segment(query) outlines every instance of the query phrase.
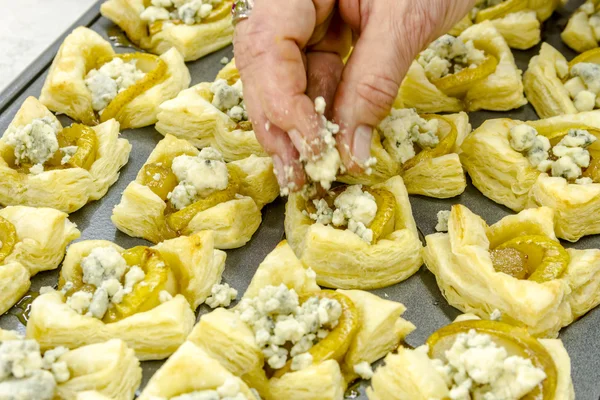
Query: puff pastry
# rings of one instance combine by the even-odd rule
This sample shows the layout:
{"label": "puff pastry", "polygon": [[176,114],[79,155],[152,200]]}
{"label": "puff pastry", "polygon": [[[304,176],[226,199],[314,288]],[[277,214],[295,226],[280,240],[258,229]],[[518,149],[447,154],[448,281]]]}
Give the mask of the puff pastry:
{"label": "puff pastry", "polygon": [[[112,48],[111,44],[94,31],[84,27],[77,27],[63,42],[53,62],[41,92],[40,101],[52,111],[65,114],[71,118],[87,125],[93,125],[114,117],[121,125],[122,129],[138,128],[154,124],[157,120],[158,106],[163,102],[174,97],[182,90],[188,87],[191,79],[182,55],[174,49],[165,52],[159,57],[143,53],[131,53],[123,55],[117,55]],[[95,104],[110,92],[110,87],[121,81],[108,79],[99,73],[98,81],[90,81],[91,73],[121,60],[138,74],[127,86],[118,87],[102,106]],[[111,78],[124,70],[115,68],[105,73]],[[133,77],[120,75],[123,81],[130,81]]]}
{"label": "puff pastry", "polygon": [[[371,381],[372,386],[367,389],[368,400],[426,400],[434,398],[449,398],[449,386],[456,385],[447,374],[443,366],[444,358],[435,347],[451,346],[447,344],[440,344],[439,335],[447,333],[443,338],[447,341],[457,340],[460,334],[467,334],[467,329],[473,329],[476,334],[490,335],[492,339],[498,338],[496,347],[504,347],[509,356],[518,356],[531,362],[530,366],[541,369],[545,372],[543,380],[525,397],[538,395],[550,400],[575,400],[572,378],[570,358],[560,339],[535,339],[519,328],[514,328],[500,322],[488,321],[478,321],[478,317],[458,318],[456,321],[433,334],[427,341],[427,346],[422,346],[416,349],[410,349],[400,346],[395,353],[390,353],[385,359],[385,364],[377,369]],[[466,390],[469,397],[475,387],[482,388],[477,383],[473,383],[473,376],[468,375],[474,388]],[[519,338],[520,345],[512,341],[508,335]],[[521,385],[514,383],[508,387],[513,391]],[[486,357],[487,364],[493,362],[492,357]],[[493,390],[493,384],[488,384],[485,388]],[[526,349],[524,353],[520,353],[519,347]],[[511,395],[504,392],[505,396]]]}
{"label": "puff pastry", "polygon": [[[170,168],[173,161],[177,156],[184,155],[195,156],[200,153],[190,142],[168,135],[159,142],[138,174],[136,180],[129,184],[123,193],[121,201],[113,210],[112,220],[118,229],[133,237],[141,237],[156,243],[162,240],[203,230],[213,230],[216,247],[225,249],[240,247],[249,241],[261,222],[261,208],[279,196],[279,187],[273,172],[271,158],[253,156],[226,164],[231,178],[227,187],[223,192],[234,191],[225,197],[216,192],[222,199],[214,201],[214,205],[189,215],[189,222],[173,229],[174,225],[169,218],[191,209],[194,204],[175,213],[166,209],[168,205],[166,193],[162,198],[147,185],[153,183],[152,176],[153,172],[146,176],[149,167],[160,165],[171,176]],[[206,202],[216,197],[208,196]]]}
{"label": "puff pastry", "polygon": [[595,83],[600,77],[600,58],[598,49],[588,51],[580,55],[568,63],[565,57],[553,47],[543,42],[539,55],[531,59],[528,69],[524,76],[525,93],[538,114],[542,118],[588,111],[598,108],[596,98],[599,93]]}
{"label": "puff pastry", "polygon": [[[387,139],[382,125],[373,131],[373,136],[371,148],[371,155],[376,161],[368,173],[342,175],[338,180],[345,183],[372,185],[383,182],[391,177],[401,174],[409,194],[423,195],[438,198],[450,198],[460,194],[466,189],[466,178],[457,153],[464,139],[471,131],[468,115],[463,112],[443,116],[423,115],[426,120],[430,121],[435,120],[439,121],[435,133],[439,138],[439,142],[435,147],[421,149],[421,156],[416,155],[403,163],[391,139]],[[406,120],[413,117],[410,112],[406,113],[405,110],[392,110],[393,114],[403,112],[408,115],[400,119]],[[404,133],[405,129],[400,129],[400,134]],[[394,120],[391,115],[389,119]]]}
{"label": "puff pastry", "polygon": [[584,4],[579,7],[569,20],[564,30],[561,35],[562,40],[571,48],[580,53],[598,47],[598,38],[600,38],[600,33],[599,29],[600,18],[597,14],[599,2],[596,0],[587,0]]}
{"label": "puff pastry", "polygon": [[72,241],[79,237],[80,233],[75,224],[69,222],[67,214],[50,208],[33,208],[21,206],[11,206],[0,210],[0,253],[0,314],[4,313],[26,294],[30,286],[30,278],[40,272],[57,268],[63,258],[66,246]]}
{"label": "puff pastry", "polygon": [[[416,61],[413,62],[399,90],[394,107],[399,108],[415,108],[420,112],[451,112],[484,110],[505,111],[518,108],[527,103],[523,93],[523,87],[521,77],[521,72],[517,67],[511,51],[506,41],[490,21],[484,21],[465,30],[457,37],[465,43],[471,41],[476,49],[483,50],[486,60],[483,67],[471,69],[467,74],[449,74],[446,82],[451,84],[444,92],[429,79],[423,66]],[[494,59],[497,63],[494,68]],[[459,93],[454,96],[453,92]]]}
{"label": "puff pastry", "polygon": [[[527,328],[532,334],[542,337],[556,337],[561,328],[570,324],[600,303],[597,289],[600,284],[600,251],[593,249],[588,250],[562,249],[554,234],[553,211],[546,207],[525,210],[516,215],[508,216],[490,227],[479,217],[462,205],[454,205],[450,216],[448,234],[434,234],[426,237],[427,246],[424,255],[426,265],[435,276],[442,293],[451,305],[463,311],[488,319],[494,310],[502,312],[502,321]],[[517,260],[524,254],[531,255],[532,248],[536,248],[540,255],[554,254],[553,270],[546,263],[549,259],[532,256],[529,273],[518,276]],[[528,246],[516,244],[528,241]]]}
{"label": "puff pastry", "polygon": [[162,54],[175,47],[183,56],[186,61],[193,61],[229,45],[233,39],[233,27],[230,12],[233,2],[229,0],[224,0],[215,5],[214,9],[202,22],[188,25],[165,21],[160,21],[156,24],[151,24],[140,17],[148,4],[142,0],[109,0],[101,5],[101,14],[115,23],[125,32],[130,40],[143,49],[156,54]]}
{"label": "puff pastry", "polygon": [[541,23],[548,19],[561,3],[561,0],[506,0],[496,5],[481,9],[477,7],[451,30],[450,34],[457,36],[475,23],[479,23],[486,20],[490,20],[496,28],[502,35],[511,48],[523,50],[529,49],[539,43],[541,39]]}
{"label": "puff pastry", "polygon": [[[272,400],[285,398],[302,399],[341,399],[348,383],[357,377],[353,367],[356,363],[365,362],[370,364],[398,345],[415,327],[400,317],[405,309],[402,304],[386,300],[362,291],[338,291],[336,296],[341,296],[354,311],[350,311],[358,320],[350,335],[341,340],[336,335],[335,343],[330,343],[336,350],[323,359],[315,358],[313,362],[300,370],[276,373],[263,366],[267,361],[256,340],[253,328],[244,321],[243,311],[240,304],[234,310],[218,309],[202,317],[188,338],[232,373],[246,382],[249,387],[257,390],[263,399]],[[321,291],[316,284],[314,273],[302,265],[286,242],[282,242],[265,259],[258,269],[242,299],[242,303],[256,298],[262,290],[283,285],[288,289],[294,289],[300,298],[323,295],[330,291]],[[326,337],[319,345],[330,339]]]}
{"label": "puff pastry", "polygon": [[[588,168],[581,169],[584,177],[588,177],[586,181],[576,180],[579,184],[574,184],[572,179],[551,176],[537,168],[529,160],[526,152],[518,152],[510,144],[511,130],[518,129],[522,126],[535,128],[539,136],[550,138],[549,144],[555,144],[552,151],[556,151],[558,140],[573,129],[587,129],[592,136],[600,126],[600,110],[583,113],[560,116],[547,119],[523,123],[507,119],[500,119],[487,121],[467,138],[462,145],[460,157],[463,165],[469,174],[474,185],[487,197],[516,211],[530,207],[547,206],[555,209],[555,226],[557,237],[574,242],[583,236],[600,232],[600,221],[596,219],[594,210],[600,205],[600,186],[593,181],[594,162],[590,161]],[[587,148],[591,161],[595,159],[599,143],[595,142]]]}
{"label": "puff pastry", "polygon": [[[0,204],[5,206],[10,205],[23,205],[37,207],[49,207],[69,213],[76,211],[90,201],[102,198],[106,193],[111,185],[115,183],[119,175],[119,171],[128,161],[131,146],[127,140],[119,137],[119,123],[113,119],[89,129],[95,138],[95,155],[88,158],[89,166],[79,167],[68,164],[45,170],[33,174],[33,166],[29,171],[16,164],[16,147],[7,139],[11,133],[16,134],[25,131],[35,123],[42,120],[54,127],[59,136],[64,131],[56,117],[42,104],[36,98],[28,97],[15,116],[4,135],[0,140]],[[57,149],[55,156],[63,149]]]}
{"label": "puff pastry", "polygon": [[[164,135],[172,135],[189,141],[199,148],[211,146],[219,150],[227,161],[239,160],[253,155],[266,156],[266,154],[257,140],[249,120],[237,121],[227,114],[227,110],[216,107],[214,83],[203,82],[179,93],[176,97],[161,104],[156,129]],[[216,81],[223,79],[231,86],[241,85],[239,74],[235,66],[235,61],[233,60],[218,73]],[[243,95],[241,89],[239,93]]]}
{"label": "puff pastry", "polygon": [[[286,236],[292,248],[304,264],[311,267],[317,273],[317,282],[322,286],[347,289],[368,289],[388,286],[406,279],[416,272],[422,264],[420,240],[412,214],[407,192],[401,177],[397,176],[373,186],[374,190],[381,189],[391,194],[392,212],[388,215],[393,228],[372,244],[349,230],[336,229],[331,225],[325,225],[310,218],[307,208],[308,201],[300,194],[291,194],[286,207],[285,227]],[[379,204],[381,210],[385,209]]]}
{"label": "puff pastry", "polygon": [[[116,339],[105,342],[84,346],[74,350],[66,350],[56,349],[52,355],[46,354],[44,358],[44,369],[50,369],[56,377],[63,375],[52,384],[54,393],[54,399],[68,400],[85,399],[95,399],[91,397],[85,397],[85,393],[94,390],[97,395],[96,399],[132,400],[142,378],[142,370],[133,350],[129,349],[123,341]],[[24,339],[11,331],[0,330],[0,341],[9,341],[18,342]],[[28,385],[40,391],[48,390],[47,385],[35,381]],[[28,356],[30,351],[39,355],[39,349],[24,348]],[[9,390],[11,383],[3,381],[3,385],[9,384],[3,390]],[[60,369],[56,368],[58,364],[62,364]],[[67,372],[66,377],[62,372]],[[17,383],[20,379],[14,379]],[[38,393],[42,397],[42,392]]]}
{"label": "puff pastry", "polygon": [[[66,303],[73,295],[68,292],[69,283],[82,284],[82,260],[98,248],[112,248],[124,255],[124,250],[111,242],[95,240],[79,242],[69,248],[61,271],[60,284],[64,290],[44,293],[33,302],[26,336],[37,340],[43,350],[58,346],[73,348],[114,338],[122,339],[133,349],[140,360],[161,359],[168,357],[182,344],[194,325],[195,317],[193,310],[210,295],[212,285],[219,282],[224,266],[226,254],[219,250],[214,250],[212,233],[207,231],[166,241],[152,248],[135,248],[128,251],[134,253],[138,250],[151,252],[155,258],[153,268],[164,271],[166,265],[167,281],[156,287],[156,276],[147,270],[142,282],[133,285],[134,292],[128,296],[139,296],[123,300],[119,306],[132,308],[109,308],[104,320],[87,314],[83,315]],[[141,299],[148,299],[136,309],[133,305]],[[116,310],[116,316],[112,318],[110,310]],[[161,293],[156,292],[164,286]],[[65,290],[70,297],[64,296]],[[164,299],[162,292],[167,292]]]}

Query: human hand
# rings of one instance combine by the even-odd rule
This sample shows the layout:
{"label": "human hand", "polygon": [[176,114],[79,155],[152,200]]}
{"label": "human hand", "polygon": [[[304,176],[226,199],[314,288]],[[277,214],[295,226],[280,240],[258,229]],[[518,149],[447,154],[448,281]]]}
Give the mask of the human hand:
{"label": "human hand", "polygon": [[[417,54],[434,39],[446,32],[473,7],[475,0],[256,0],[251,17],[237,23],[234,41],[236,64],[243,82],[246,107],[257,138],[267,153],[272,156],[275,169],[281,188],[293,183],[299,188],[305,183],[305,174],[299,158],[308,159],[321,153],[324,145],[320,137],[321,121],[314,109],[314,98],[323,96],[328,106],[325,115],[340,125],[340,132],[336,136],[338,149],[345,167],[351,171],[360,171],[370,156],[372,130],[388,113],[396,97],[400,83]],[[342,61],[351,49],[353,37],[357,38],[351,55],[346,65]]]}

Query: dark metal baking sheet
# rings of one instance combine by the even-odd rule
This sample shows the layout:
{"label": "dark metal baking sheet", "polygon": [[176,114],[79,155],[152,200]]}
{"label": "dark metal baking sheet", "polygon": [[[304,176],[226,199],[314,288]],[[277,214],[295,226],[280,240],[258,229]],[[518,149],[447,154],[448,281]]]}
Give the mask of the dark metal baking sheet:
{"label": "dark metal baking sheet", "polygon": [[[143,240],[132,238],[116,230],[110,220],[112,208],[119,202],[123,189],[132,181],[154,147],[162,137],[153,127],[124,131],[122,135],[132,143],[133,148],[128,164],[123,168],[119,179],[102,200],[88,204],[69,218],[77,224],[82,233],[80,240],[97,239],[111,240],[125,248],[148,243]],[[459,311],[449,306],[440,293],[433,275],[423,267],[419,272],[406,281],[388,288],[372,291],[380,296],[405,303],[407,310],[404,316],[417,326],[417,330],[408,337],[408,343],[415,346],[421,345],[431,333],[448,323],[458,315]],[[578,321],[561,331],[561,337],[571,357],[573,377],[577,399],[586,400],[597,400],[600,396],[600,309],[595,309]],[[283,221],[285,200],[279,199],[263,209],[263,223],[250,242],[243,248],[229,251],[223,279],[243,293],[251,279],[257,266],[284,236]],[[420,231],[426,235],[434,232],[437,211],[450,208],[452,204],[462,203],[492,224],[512,212],[481,195],[473,186],[469,186],[463,195],[452,199],[440,200],[417,196],[410,197],[414,216]],[[0,95],[0,133],[4,131],[27,96],[39,96],[50,61],[58,49],[58,41],[28,69],[10,88]],[[204,81],[212,81],[221,66],[220,61],[222,57],[233,57],[232,48],[229,47],[188,65],[192,76],[192,85]],[[576,54],[561,43],[559,36],[570,13],[565,9],[545,23],[543,38],[561,51],[570,59]],[[538,119],[532,107],[528,105],[507,113],[477,112],[470,115],[474,128],[489,118],[507,117],[525,120]],[[114,27],[110,21],[98,17],[99,2],[79,22],[92,28],[106,38],[108,30]],[[25,332],[17,316],[21,311],[16,307],[0,317],[0,327]],[[51,271],[40,274],[33,278],[31,291],[37,291],[42,286],[57,284],[58,271]],[[524,72],[531,57],[539,52],[538,46],[530,51],[514,51],[519,66]],[[579,248],[600,248],[600,236],[582,238],[578,243],[564,245]],[[155,361],[142,363],[144,371],[143,386],[162,362]],[[363,381],[352,398],[366,399],[364,391],[367,384]],[[199,315],[208,312],[207,306],[200,306]],[[569,9],[573,10],[581,0],[569,4]],[[119,53],[131,51],[127,48],[118,48]]]}

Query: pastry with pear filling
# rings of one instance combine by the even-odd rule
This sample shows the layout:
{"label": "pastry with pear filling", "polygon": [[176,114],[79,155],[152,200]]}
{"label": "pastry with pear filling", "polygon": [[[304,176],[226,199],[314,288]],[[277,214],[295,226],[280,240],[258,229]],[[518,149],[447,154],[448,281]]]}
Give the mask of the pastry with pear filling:
{"label": "pastry with pear filling", "polygon": [[219,150],[227,161],[239,160],[254,155],[265,156],[266,154],[257,140],[247,114],[246,107],[244,102],[242,82],[233,60],[218,73],[214,82],[203,82],[179,93],[176,97],[161,104],[156,129],[164,135],[171,135],[187,140],[199,148],[211,146]]}
{"label": "pastry with pear filling", "polygon": [[262,207],[279,197],[279,189],[270,158],[253,156],[237,161],[226,163],[218,150],[209,146],[199,151],[190,142],[167,135],[155,148],[133,182],[128,185],[119,204],[113,210],[112,220],[118,229],[134,237],[141,237],[156,243],[163,240],[204,230],[214,231],[215,247],[225,249],[240,247],[247,243],[260,225]]}
{"label": "pastry with pear filling", "polygon": [[591,50],[579,55],[568,63],[565,57],[549,44],[545,43],[541,47],[540,54],[532,59],[524,78],[525,93],[539,116],[543,118],[567,114],[573,114],[590,111],[600,108],[600,49]]}
{"label": "pastry with pear filling", "polygon": [[93,240],[79,242],[69,247],[60,275],[58,290],[47,289],[33,302],[26,331],[27,337],[38,341],[43,350],[58,346],[74,348],[115,338],[123,340],[133,349],[140,360],[164,359],[173,353],[185,340],[195,322],[194,310],[209,297],[213,285],[219,283],[226,257],[224,252],[214,249],[212,232],[200,232],[191,236],[167,240],[153,247],[139,246],[126,250],[109,241]]}
{"label": "pastry with pear filling", "polygon": [[385,358],[385,364],[377,369],[367,390],[368,400],[406,400],[453,399],[500,399],[513,400],[526,399],[571,400],[575,399],[571,373],[571,364],[569,356],[560,339],[538,339],[530,335],[526,330],[497,321],[483,321],[474,316],[465,315],[435,332],[427,339],[426,344],[415,349],[409,349],[402,346]]}
{"label": "pastry with pear filling", "polygon": [[503,322],[526,328],[533,336],[546,337],[556,337],[561,328],[569,325],[600,303],[600,250],[595,249],[581,250],[563,247],[554,234],[554,211],[546,207],[525,210],[515,215],[506,216],[498,222],[488,226],[485,221],[462,205],[454,205],[448,223],[448,233],[438,233],[427,236],[424,257],[428,269],[435,275],[439,288],[449,304],[464,312],[475,314],[484,319],[490,319],[495,310],[501,311]]}
{"label": "pastry with pear filling", "polygon": [[501,34],[511,48],[525,50],[534,46],[541,41],[541,24],[548,19],[561,4],[562,0],[477,0],[474,7],[468,15],[463,18],[449,33],[457,36],[470,26],[489,20]]}
{"label": "pastry with pear filling", "polygon": [[119,137],[119,124],[114,118],[92,127],[76,123],[64,128],[56,117],[41,103],[33,97],[29,97],[24,102],[0,140],[0,206],[19,205],[38,207],[49,207],[68,213],[72,213],[91,201],[100,199],[106,194],[109,188],[118,179],[119,171],[128,161],[131,145],[127,140]]}
{"label": "pastry with pear filling", "polygon": [[532,207],[547,206],[555,210],[555,226],[557,237],[574,242],[583,236],[600,233],[600,219],[596,217],[600,204],[600,176],[596,173],[600,162],[600,143],[597,139],[600,134],[600,110],[523,123],[508,119],[488,120],[462,143],[460,158],[474,185],[487,197],[516,211]]}
{"label": "pastry with pear filling", "polygon": [[193,61],[229,45],[233,39],[233,28],[231,16],[233,0],[107,0],[100,8],[101,14],[118,25],[132,42],[141,48],[151,53],[162,54],[174,48],[183,55],[185,61]]}
{"label": "pastry with pear filling", "polygon": [[56,269],[63,258],[66,246],[80,236],[80,232],[73,223],[68,220],[68,214],[49,208],[34,208],[22,206],[10,206],[0,210],[0,314],[4,313],[21,299],[30,288],[31,278],[39,272]]}
{"label": "pastry with pear filling", "polygon": [[575,12],[568,21],[567,25],[561,35],[562,40],[570,47],[576,51],[581,53],[598,47],[600,39],[600,1],[596,0],[586,0]]}
{"label": "pastry with pear filling", "polygon": [[303,266],[286,242],[282,242],[260,265],[241,301],[233,310],[220,308],[202,317],[187,340],[201,348],[229,371],[259,393],[262,399],[269,400],[283,399],[326,400],[341,399],[349,383],[360,375],[368,379],[371,364],[396,347],[403,338],[414,330],[414,325],[400,317],[405,309],[402,304],[382,299],[372,294],[360,291],[342,291],[320,290],[316,283],[314,271]]}
{"label": "pastry with pear filling", "polygon": [[358,174],[346,174],[338,178],[339,181],[351,184],[359,184],[374,185],[401,174],[409,194],[416,194],[439,198],[449,198],[460,194],[466,189],[466,178],[457,153],[463,140],[471,131],[468,115],[463,112],[449,115],[419,114],[413,109],[398,109],[394,108],[373,132],[371,151],[372,165],[365,172]]}
{"label": "pastry with pear filling", "polygon": [[115,339],[70,350],[62,346],[51,349],[42,349],[37,340],[21,338],[16,332],[0,330],[0,366],[3,373],[0,376],[0,397],[5,399],[68,400],[80,399],[79,393],[93,390],[100,395],[113,400],[132,400],[142,378],[142,370],[133,350],[129,349],[123,341]]}
{"label": "pastry with pear filling", "polygon": [[400,88],[394,106],[398,108],[415,108],[419,112],[430,113],[486,110],[499,111],[506,111],[518,108],[528,103],[523,94],[523,86],[521,78],[521,72],[517,67],[510,48],[502,36],[489,20],[465,29],[459,36],[444,35],[436,40],[414,60]]}
{"label": "pastry with pear filling", "polygon": [[74,120],[90,126],[115,118],[120,123],[122,129],[138,128],[154,124],[157,120],[158,106],[163,102],[174,97],[182,90],[188,88],[191,78],[182,56],[177,50],[172,49],[159,56],[146,53],[134,53],[116,54],[109,42],[105,40],[97,33],[85,27],[77,27],[63,42],[51,66],[40,95],[40,101],[52,111],[65,114]]}
{"label": "pastry with pear filling", "polygon": [[291,194],[286,206],[285,229],[287,239],[301,261],[315,271],[319,285],[333,288],[352,289],[369,289],[389,286],[406,279],[415,273],[422,266],[421,247],[407,192],[401,176],[397,176],[375,186],[349,185],[337,186],[320,197],[308,198],[302,193]]}

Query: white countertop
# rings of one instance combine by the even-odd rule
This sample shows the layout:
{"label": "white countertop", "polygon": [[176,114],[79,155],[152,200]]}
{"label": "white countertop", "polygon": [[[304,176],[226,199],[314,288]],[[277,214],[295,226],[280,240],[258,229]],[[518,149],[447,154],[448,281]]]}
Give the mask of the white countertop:
{"label": "white countertop", "polygon": [[97,0],[0,0],[0,93],[47,48],[94,4]]}

